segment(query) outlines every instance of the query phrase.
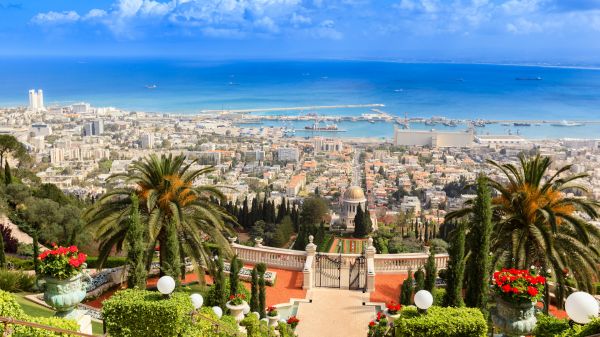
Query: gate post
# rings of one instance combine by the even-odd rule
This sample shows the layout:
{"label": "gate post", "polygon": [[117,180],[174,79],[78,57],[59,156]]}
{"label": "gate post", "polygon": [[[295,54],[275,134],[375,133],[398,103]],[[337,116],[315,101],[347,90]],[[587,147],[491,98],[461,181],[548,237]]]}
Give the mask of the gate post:
{"label": "gate post", "polygon": [[370,236],[368,239],[368,246],[366,249],[366,254],[367,274],[366,291],[371,292],[375,290],[375,271],[374,256],[376,253],[376,249],[373,245],[373,240]]}
{"label": "gate post", "polygon": [[309,242],[305,248],[306,254],[306,259],[303,270],[303,284],[302,289],[311,289],[313,286],[313,263],[317,247],[313,242],[314,238],[311,234],[309,237]]}

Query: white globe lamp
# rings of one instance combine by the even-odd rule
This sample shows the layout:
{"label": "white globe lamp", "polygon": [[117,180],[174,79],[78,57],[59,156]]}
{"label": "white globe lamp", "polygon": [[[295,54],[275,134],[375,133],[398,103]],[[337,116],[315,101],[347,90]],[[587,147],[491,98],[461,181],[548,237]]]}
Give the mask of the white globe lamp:
{"label": "white globe lamp", "polygon": [[219,319],[221,318],[223,314],[223,310],[219,307],[217,306],[213,306],[212,309],[215,314]]}
{"label": "white globe lamp", "polygon": [[252,314],[256,316],[257,319],[260,319],[260,313],[255,311],[256,312],[252,312]]}
{"label": "white globe lamp", "polygon": [[168,296],[174,291],[175,287],[176,284],[174,279],[170,276],[163,276],[158,280],[157,284],[157,288],[160,293],[166,296]]}
{"label": "white globe lamp", "polygon": [[569,295],[565,303],[565,309],[570,319],[577,323],[582,324],[586,324],[590,322],[592,318],[598,317],[600,309],[598,301],[591,295],[585,292],[575,292]]}
{"label": "white globe lamp", "polygon": [[429,291],[425,290],[420,290],[415,294],[414,298],[414,302],[417,307],[422,310],[425,311],[431,307],[433,303],[433,297],[431,293]]}
{"label": "white globe lamp", "polygon": [[196,310],[202,307],[203,303],[203,298],[201,294],[195,293],[191,295],[190,294],[190,298],[194,308]]}

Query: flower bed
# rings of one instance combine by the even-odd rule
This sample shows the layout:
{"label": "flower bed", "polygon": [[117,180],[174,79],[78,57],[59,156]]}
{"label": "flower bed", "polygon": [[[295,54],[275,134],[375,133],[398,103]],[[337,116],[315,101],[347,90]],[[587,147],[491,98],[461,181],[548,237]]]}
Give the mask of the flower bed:
{"label": "flower bed", "polygon": [[[242,267],[240,270],[239,274],[239,279],[247,282],[251,282],[251,276],[252,268]],[[275,285],[276,276],[276,272],[270,271],[266,271],[264,275],[266,285],[271,286]],[[229,274],[230,270],[230,263],[226,262],[224,262],[224,266],[223,271],[227,274]]]}

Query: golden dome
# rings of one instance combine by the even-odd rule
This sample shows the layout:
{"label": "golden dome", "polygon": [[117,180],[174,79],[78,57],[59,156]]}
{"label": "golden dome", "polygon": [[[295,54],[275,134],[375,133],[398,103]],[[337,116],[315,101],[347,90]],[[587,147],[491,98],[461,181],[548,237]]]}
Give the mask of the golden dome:
{"label": "golden dome", "polygon": [[363,191],[361,187],[357,186],[351,186],[344,192],[343,199],[347,201],[363,201],[366,199]]}

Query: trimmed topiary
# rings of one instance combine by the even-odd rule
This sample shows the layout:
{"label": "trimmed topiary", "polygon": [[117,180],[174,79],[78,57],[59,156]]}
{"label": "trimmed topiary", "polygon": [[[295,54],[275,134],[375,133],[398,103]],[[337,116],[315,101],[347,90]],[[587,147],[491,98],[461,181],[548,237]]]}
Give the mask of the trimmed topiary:
{"label": "trimmed topiary", "polygon": [[114,337],[139,337],[146,336],[177,337],[181,335],[191,327],[191,314],[193,307],[189,295],[182,293],[173,293],[170,298],[166,299],[159,293],[144,290],[128,289],[117,292],[114,296],[103,302],[102,312],[107,332]]}
{"label": "trimmed topiary", "polygon": [[400,318],[395,321],[396,331],[395,336],[400,337],[485,337],[488,329],[486,321],[482,313],[478,309],[472,308],[457,308],[431,307],[426,314],[420,314],[415,306],[407,306],[402,309]]}

